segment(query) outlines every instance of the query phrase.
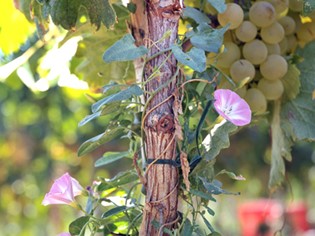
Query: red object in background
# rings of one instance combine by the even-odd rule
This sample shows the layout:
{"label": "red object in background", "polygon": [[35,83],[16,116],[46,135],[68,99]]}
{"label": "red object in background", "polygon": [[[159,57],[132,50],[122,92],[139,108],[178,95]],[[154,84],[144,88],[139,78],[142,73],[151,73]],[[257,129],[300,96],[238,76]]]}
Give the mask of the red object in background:
{"label": "red object in background", "polygon": [[287,217],[286,221],[291,224],[293,228],[296,233],[304,232],[310,229],[309,222],[308,224],[307,217],[307,208],[304,202],[297,202],[295,203],[290,204],[286,210],[286,217]]}
{"label": "red object in background", "polygon": [[243,203],[238,207],[238,216],[240,221],[241,227],[241,231],[243,236],[269,236],[273,235],[272,229],[272,225],[280,221],[283,214],[283,209],[280,203],[274,200],[266,199],[262,199]]}

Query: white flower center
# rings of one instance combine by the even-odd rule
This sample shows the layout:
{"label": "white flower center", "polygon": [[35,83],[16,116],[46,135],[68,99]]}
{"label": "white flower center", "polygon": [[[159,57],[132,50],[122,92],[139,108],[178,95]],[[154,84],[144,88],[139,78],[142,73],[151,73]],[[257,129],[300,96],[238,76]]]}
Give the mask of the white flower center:
{"label": "white flower center", "polygon": [[232,106],[225,106],[225,108],[224,106],[222,110],[224,114],[229,115],[232,111],[233,110]]}

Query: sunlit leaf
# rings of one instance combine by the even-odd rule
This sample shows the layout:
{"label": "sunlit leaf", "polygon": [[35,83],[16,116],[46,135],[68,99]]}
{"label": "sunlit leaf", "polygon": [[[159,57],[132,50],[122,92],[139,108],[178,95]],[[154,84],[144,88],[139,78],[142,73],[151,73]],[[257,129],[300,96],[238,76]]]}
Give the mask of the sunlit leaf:
{"label": "sunlit leaf", "polygon": [[141,46],[137,47],[135,44],[135,40],[131,34],[127,34],[121,39],[115,42],[115,44],[111,46],[111,47],[107,49],[103,56],[103,60],[108,63],[110,62],[117,61],[128,61],[133,60],[145,55],[148,51],[147,47]]}
{"label": "sunlit leaf", "polygon": [[210,132],[203,141],[202,143],[204,147],[206,152],[205,151],[204,158],[207,160],[211,160],[213,159],[220,153],[221,149],[227,148],[230,144],[229,139],[229,135],[233,132],[237,130],[237,126],[236,126],[231,123],[224,120],[220,122],[221,123],[215,125]]}
{"label": "sunlit leaf", "polygon": [[98,191],[103,191],[112,188],[120,186],[126,184],[130,183],[137,180],[138,178],[138,176],[134,169],[130,171],[122,172],[118,173],[115,177],[109,180],[103,181],[98,187]]}
{"label": "sunlit leaf", "polygon": [[116,127],[112,129],[107,129],[105,132],[90,139],[86,141],[79,147],[78,154],[79,157],[89,153],[105,143],[110,141],[119,137],[123,134],[124,130],[122,127]]}
{"label": "sunlit leaf", "polygon": [[206,59],[205,52],[202,50],[194,47],[189,51],[186,53],[183,52],[179,46],[175,45],[173,45],[172,48],[172,52],[173,52],[176,59],[181,63],[188,66],[194,70],[199,72],[203,72],[206,68]]}
{"label": "sunlit leaf", "polygon": [[98,101],[92,105],[92,112],[94,113],[100,110],[102,106],[113,102],[125,100],[129,99],[134,96],[139,96],[143,94],[143,92],[141,88],[139,86],[135,85],[132,85],[126,89],[119,92],[106,97]]}
{"label": "sunlit leaf", "polygon": [[112,163],[125,157],[130,157],[131,155],[129,151],[125,152],[107,152],[100,158],[95,162],[95,167],[98,167],[106,165]]}

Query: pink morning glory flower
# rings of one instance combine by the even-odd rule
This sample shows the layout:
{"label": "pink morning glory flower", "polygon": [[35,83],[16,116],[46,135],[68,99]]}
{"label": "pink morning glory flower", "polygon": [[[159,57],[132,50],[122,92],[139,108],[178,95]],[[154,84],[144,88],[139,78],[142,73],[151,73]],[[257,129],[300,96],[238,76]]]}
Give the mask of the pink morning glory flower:
{"label": "pink morning glory flower", "polygon": [[42,200],[42,205],[47,206],[45,205],[56,204],[66,204],[70,205],[75,201],[74,197],[79,195],[83,192],[83,188],[76,179],[72,178],[68,173],[65,173],[64,175],[59,178],[55,180],[50,190],[45,196],[43,202]]}
{"label": "pink morning glory flower", "polygon": [[221,116],[232,123],[237,126],[243,126],[249,124],[251,121],[251,111],[249,106],[246,101],[242,99],[239,95],[232,91],[227,89],[219,89],[214,92],[214,106],[216,110],[219,114]]}

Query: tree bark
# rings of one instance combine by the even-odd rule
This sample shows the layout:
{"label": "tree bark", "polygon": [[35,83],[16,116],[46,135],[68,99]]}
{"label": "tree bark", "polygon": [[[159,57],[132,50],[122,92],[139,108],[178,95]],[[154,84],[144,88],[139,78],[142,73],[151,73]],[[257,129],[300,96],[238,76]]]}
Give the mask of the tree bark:
{"label": "tree bark", "polygon": [[[176,145],[175,130],[174,107],[174,94],[176,87],[178,78],[177,73],[177,61],[170,51],[166,51],[177,39],[178,22],[182,8],[178,0],[149,0],[143,5],[137,0],[133,0],[137,6],[137,10],[131,19],[131,30],[136,40],[138,45],[143,44],[149,48],[148,59],[143,68],[143,80],[145,83],[145,93],[144,100],[149,103],[145,111],[144,130],[145,154],[147,159],[161,159],[176,160]],[[163,228],[173,228],[177,220],[178,184],[179,179],[177,167],[167,164],[156,163],[147,166],[146,175],[146,196],[142,222],[140,230],[140,235],[163,235]],[[135,67],[139,66],[141,62],[135,61]],[[158,68],[158,72],[153,75],[153,72]],[[141,22],[139,19],[145,20],[145,23]],[[161,88],[164,84],[165,88]]]}

